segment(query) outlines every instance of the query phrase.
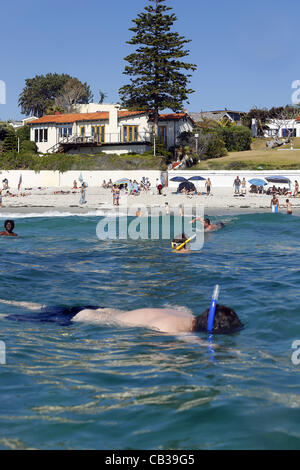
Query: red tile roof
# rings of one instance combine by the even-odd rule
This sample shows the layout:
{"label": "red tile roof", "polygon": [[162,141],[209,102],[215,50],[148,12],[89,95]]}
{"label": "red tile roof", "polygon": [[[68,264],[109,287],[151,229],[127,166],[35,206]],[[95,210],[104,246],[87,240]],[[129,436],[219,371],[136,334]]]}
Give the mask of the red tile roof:
{"label": "red tile roof", "polygon": [[[85,113],[70,113],[62,114],[46,115],[40,118],[29,122],[28,124],[47,124],[54,123],[59,124],[79,122],[87,121],[91,121],[108,120],[109,118],[109,111],[105,112]],[[145,113],[144,111],[118,111],[118,118],[124,118]]]}
{"label": "red tile roof", "polygon": [[[109,120],[109,111],[102,111],[104,112],[84,113],[71,113],[61,114],[57,113],[53,115],[46,115],[38,119],[28,122],[28,124],[48,124],[52,123],[59,124],[64,124],[78,122],[83,122],[105,120]],[[159,121],[179,120],[185,117],[187,117],[192,120],[192,119],[188,114],[184,113],[170,113],[168,114],[161,114],[159,117]],[[118,111],[118,117],[119,119],[137,115],[148,114],[144,111]]]}

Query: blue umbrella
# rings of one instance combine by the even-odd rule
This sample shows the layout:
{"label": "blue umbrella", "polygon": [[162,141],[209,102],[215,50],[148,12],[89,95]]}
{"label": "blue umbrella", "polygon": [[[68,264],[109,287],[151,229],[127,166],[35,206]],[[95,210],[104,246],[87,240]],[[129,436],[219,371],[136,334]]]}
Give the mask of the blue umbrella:
{"label": "blue umbrella", "polygon": [[256,186],[262,186],[267,185],[267,182],[261,179],[255,178],[248,181],[248,182],[253,185]]}
{"label": "blue umbrella", "polygon": [[83,182],[83,179],[82,172],[81,172],[78,179],[79,179],[80,182]]}
{"label": "blue umbrella", "polygon": [[190,181],[194,181],[192,180],[197,181],[203,181],[206,179],[200,176],[194,176],[188,179]]}
{"label": "blue umbrella", "polygon": [[116,185],[126,184],[130,182],[131,181],[127,178],[122,178],[115,182]]}
{"label": "blue umbrella", "polygon": [[170,179],[172,180],[169,181],[182,182],[187,181],[187,179],[183,177],[177,176]]}
{"label": "blue umbrella", "polygon": [[285,183],[289,184],[290,183],[290,179],[286,177],[282,176],[270,176],[265,178],[268,182],[275,183]]}

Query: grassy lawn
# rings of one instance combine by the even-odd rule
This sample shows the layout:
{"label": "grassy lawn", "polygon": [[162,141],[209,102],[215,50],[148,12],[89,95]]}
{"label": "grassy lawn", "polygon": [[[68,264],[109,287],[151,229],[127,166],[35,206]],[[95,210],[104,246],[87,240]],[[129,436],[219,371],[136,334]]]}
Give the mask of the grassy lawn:
{"label": "grassy lawn", "polygon": [[266,149],[266,139],[255,139],[252,145],[252,150],[239,152],[231,152],[226,156],[216,159],[204,160],[192,169],[213,169],[220,170],[224,169],[228,170],[243,169],[255,170],[261,167],[266,170],[270,169],[300,169],[300,142],[300,138],[294,138],[294,148],[299,150],[293,151],[289,151],[290,145],[280,147],[281,150],[273,149]]}

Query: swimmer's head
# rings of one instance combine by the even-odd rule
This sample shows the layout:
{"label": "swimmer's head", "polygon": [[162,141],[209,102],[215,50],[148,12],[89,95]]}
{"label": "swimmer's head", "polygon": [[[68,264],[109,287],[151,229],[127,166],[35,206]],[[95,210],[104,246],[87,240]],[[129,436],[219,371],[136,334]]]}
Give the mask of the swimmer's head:
{"label": "swimmer's head", "polygon": [[182,237],[178,236],[174,238],[173,239],[171,243],[172,248],[175,249],[184,243],[187,239],[187,238],[184,232],[181,236]]}
{"label": "swimmer's head", "polygon": [[[236,313],[231,308],[218,304],[216,308],[213,327],[212,334],[230,334],[240,330],[243,326]],[[198,332],[207,332],[208,319],[209,313],[209,308],[200,315],[195,318],[194,327],[193,331]]]}
{"label": "swimmer's head", "polygon": [[6,220],[4,224],[4,228],[9,232],[12,232],[14,228],[15,224],[13,220]]}

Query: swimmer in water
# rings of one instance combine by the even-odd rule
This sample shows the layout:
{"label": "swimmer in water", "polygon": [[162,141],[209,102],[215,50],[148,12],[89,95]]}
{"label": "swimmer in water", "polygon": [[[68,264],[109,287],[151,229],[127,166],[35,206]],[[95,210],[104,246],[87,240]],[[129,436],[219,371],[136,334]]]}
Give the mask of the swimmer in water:
{"label": "swimmer in water", "polygon": [[13,232],[15,224],[13,220],[6,220],[4,224],[5,231],[0,232],[0,236],[18,236],[17,234]]}
{"label": "swimmer in water", "polygon": [[195,218],[190,222],[191,224],[199,220],[200,221],[202,222],[204,227],[204,231],[209,231],[218,230],[224,227],[224,223],[221,222],[217,224],[212,224],[210,220],[206,215],[204,218],[200,217],[197,217]]}
{"label": "swimmer in water", "polygon": [[172,248],[174,252],[179,253],[183,253],[190,252],[190,248],[189,243],[187,243],[188,238],[186,236],[183,232],[182,235],[174,238],[173,239],[171,243]]}
{"label": "swimmer in water", "polygon": [[[196,317],[190,310],[181,308],[145,308],[128,311],[124,311],[110,308],[99,308],[92,306],[84,307],[47,307],[37,304],[25,302],[10,301],[0,299],[0,303],[11,305],[25,309],[36,311],[36,313],[30,315],[26,314],[12,315],[7,316],[8,319],[18,321],[30,321],[53,322],[58,323],[64,326],[68,326],[74,322],[81,322],[99,325],[105,325],[110,324],[128,327],[144,327],[162,332],[171,334],[203,332],[207,333],[209,313],[209,308]],[[217,304],[214,317],[213,328],[209,333],[216,334],[230,334],[238,331],[242,329],[243,325],[234,310],[223,305]]]}
{"label": "swimmer in water", "polygon": [[[109,312],[110,321],[116,324],[134,327],[145,327],[167,333],[175,334],[180,333],[207,332],[209,308],[201,314],[195,317],[189,310],[181,310],[169,308],[147,308],[129,311],[112,310],[112,309],[83,310],[76,315],[72,320],[76,322],[102,323],[107,321],[107,315]],[[243,326],[237,315],[231,308],[221,305],[217,305],[214,320],[213,330],[210,333],[217,334],[227,334],[240,330]]]}

